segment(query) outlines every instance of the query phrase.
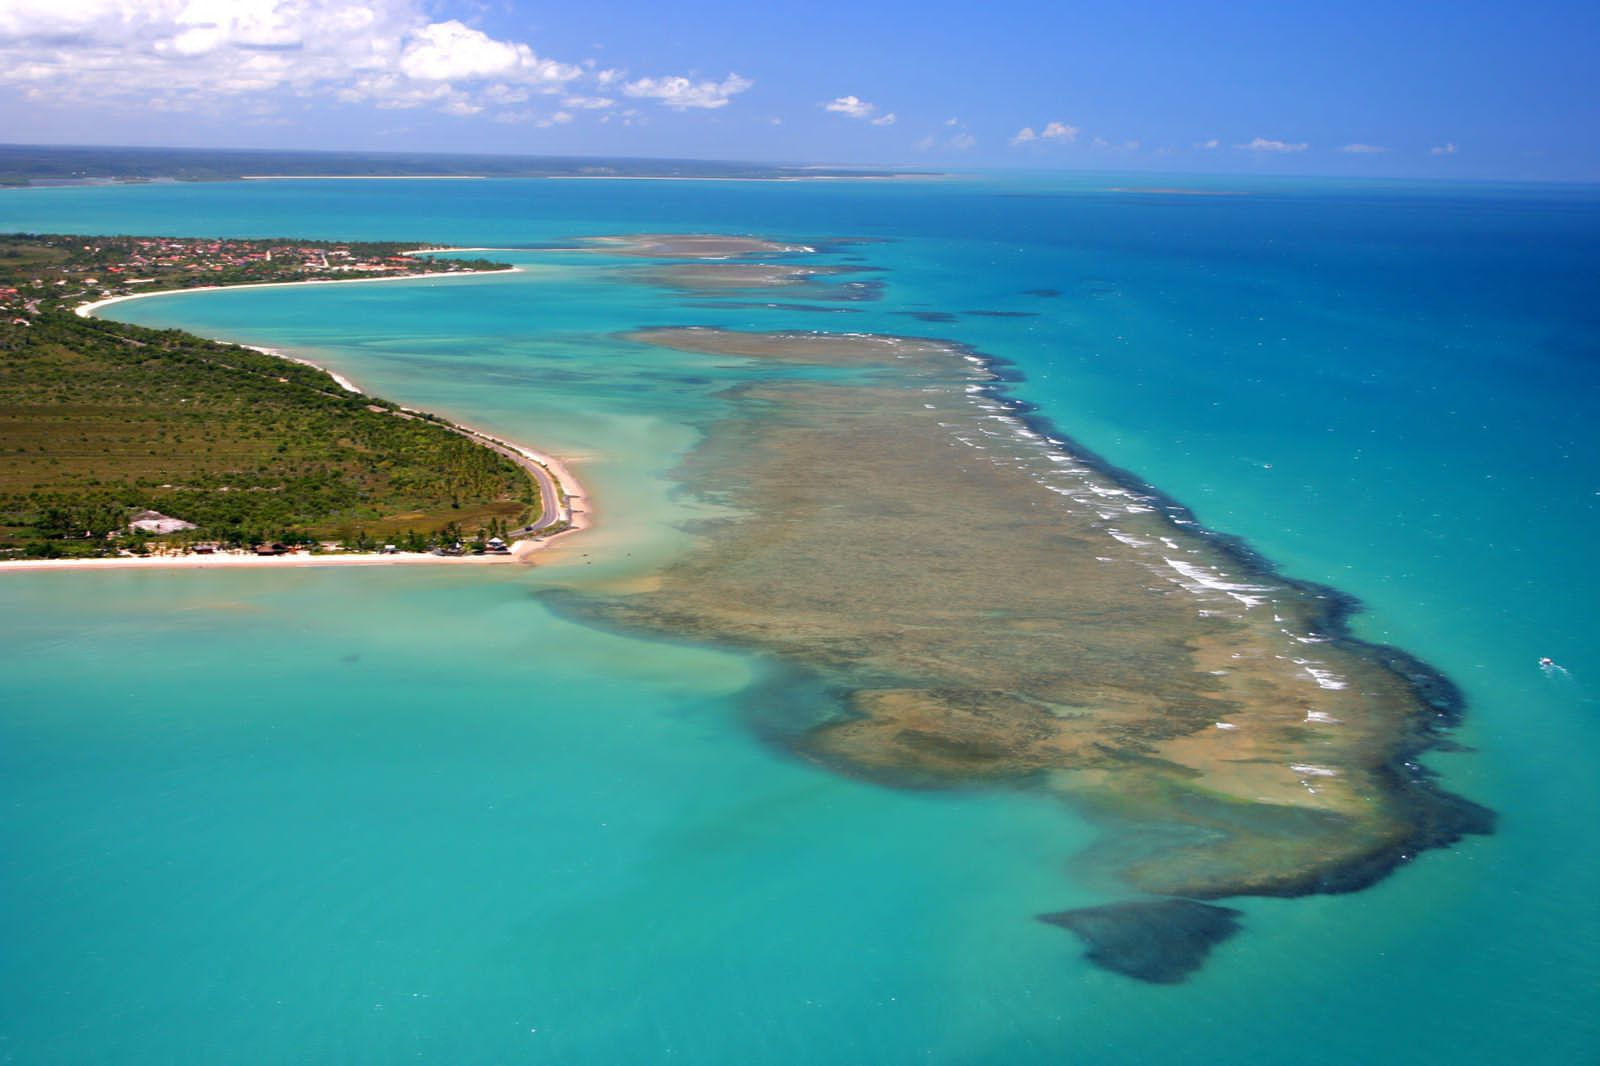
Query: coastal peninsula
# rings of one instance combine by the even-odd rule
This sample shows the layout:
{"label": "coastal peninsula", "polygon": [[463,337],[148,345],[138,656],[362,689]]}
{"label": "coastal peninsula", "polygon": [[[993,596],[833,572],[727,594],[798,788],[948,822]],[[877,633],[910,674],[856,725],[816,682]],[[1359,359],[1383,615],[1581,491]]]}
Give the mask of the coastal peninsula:
{"label": "coastal peninsula", "polygon": [[364,393],[347,380],[278,353],[95,319],[90,312],[114,301],[160,292],[231,286],[454,276],[507,268],[500,264],[413,254],[397,244],[43,236],[0,238],[0,350],[0,448],[9,458],[0,481],[0,552],[10,559],[146,559],[151,553],[210,566],[279,559],[508,558],[527,554],[517,538],[548,535],[573,527],[574,512],[547,456]]}

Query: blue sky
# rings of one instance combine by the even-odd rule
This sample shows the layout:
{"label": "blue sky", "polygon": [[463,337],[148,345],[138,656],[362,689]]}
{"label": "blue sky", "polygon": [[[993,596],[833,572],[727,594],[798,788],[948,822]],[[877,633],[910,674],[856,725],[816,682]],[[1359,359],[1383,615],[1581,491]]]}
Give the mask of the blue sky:
{"label": "blue sky", "polygon": [[1600,181],[1600,3],[1206,3],[882,2],[787,4],[693,0],[664,4],[593,0],[577,5],[508,0],[3,0],[0,4],[0,141],[687,157],[939,167],[1011,167]]}

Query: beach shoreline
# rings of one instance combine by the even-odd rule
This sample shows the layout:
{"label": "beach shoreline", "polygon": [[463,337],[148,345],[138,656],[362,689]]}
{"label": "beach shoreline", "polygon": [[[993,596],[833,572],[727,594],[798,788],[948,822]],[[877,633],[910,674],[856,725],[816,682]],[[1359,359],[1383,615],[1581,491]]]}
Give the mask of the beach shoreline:
{"label": "beach shoreline", "polygon": [[[521,272],[521,268],[513,266],[492,270],[450,271],[357,278],[321,279],[281,282],[257,282],[234,285],[212,285],[131,293],[106,297],[75,306],[74,311],[79,317],[89,318],[102,308],[126,301],[199,292],[286,287],[410,281],[429,279],[470,277]],[[471,249],[417,249],[403,254],[412,255]]]}
{"label": "beach shoreline", "polygon": [[284,567],[422,565],[454,564],[471,565],[495,565],[527,563],[527,558],[549,546],[549,541],[526,540],[513,543],[511,554],[444,556],[422,553],[351,552],[347,553],[291,553],[263,556],[247,552],[222,552],[203,554],[193,552],[140,556],[51,559],[17,559],[0,561],[0,571],[57,571],[109,569],[239,569]]}
{"label": "beach shoreline", "polygon": [[[559,458],[463,423],[443,420],[449,429],[518,463],[538,485],[541,496],[541,522],[556,516],[551,523],[564,527],[546,535],[537,524],[530,535],[511,541],[509,554],[447,556],[428,553],[293,553],[266,557],[246,552],[184,553],[93,558],[0,560],[0,571],[22,571],[135,568],[186,568],[219,569],[293,566],[346,566],[528,563],[528,557],[552,546],[553,538],[590,529],[595,522],[584,489],[568,465]],[[84,303],[73,309],[78,316],[88,318],[104,307],[128,300],[232,289],[411,280],[430,277],[458,277],[519,271],[515,266],[500,270],[369,278],[261,283],[230,286],[212,286],[127,294]],[[366,395],[352,380],[315,362],[272,347],[239,344],[248,349],[321,371],[347,392]],[[411,417],[422,412],[404,406],[400,410]],[[585,508],[574,507],[575,500],[584,500]],[[231,345],[239,342],[212,338]]]}

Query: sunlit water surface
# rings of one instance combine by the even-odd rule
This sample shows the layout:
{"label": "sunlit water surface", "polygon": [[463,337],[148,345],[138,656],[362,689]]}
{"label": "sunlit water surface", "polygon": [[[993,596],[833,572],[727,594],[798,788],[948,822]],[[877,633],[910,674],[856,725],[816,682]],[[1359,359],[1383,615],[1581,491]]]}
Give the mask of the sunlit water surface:
{"label": "sunlit water surface", "polygon": [[[1592,308],[1600,254],[1600,198],[1587,189],[1234,183],[1235,198],[1105,192],[1128,179],[1017,177],[927,183],[297,182],[10,191],[0,195],[0,228],[34,231],[273,235],[527,245],[585,234],[670,230],[885,239],[829,253],[880,269],[881,299],[804,310],[724,306],[624,281],[625,261],[533,249],[504,253],[522,272],[483,279],[198,294],[120,304],[116,318],[288,349],[332,366],[373,392],[575,458],[601,527],[531,573],[498,568],[11,575],[0,582],[0,1060],[22,1062],[1157,1063],[1594,1061],[1600,881],[1593,604],[1600,592],[1590,547],[1600,502],[1600,332]],[[726,650],[638,640],[581,626],[552,612],[546,590],[634,582],[687,548],[715,505],[682,490],[679,463],[750,365],[627,345],[618,331],[672,323],[909,333],[959,340],[1016,365],[1013,391],[1068,435],[1242,537],[1291,576],[1325,582],[1364,600],[1357,633],[1411,650],[1461,683],[1470,703],[1462,753],[1431,756],[1447,785],[1500,811],[1500,833],[1422,859],[1356,896],[1240,901],[1248,928],[1184,986],[1149,987],[1095,968],[1037,913],[1105,901],[1068,868],[1095,831],[1070,811],[1025,791],[905,792],[844,779],[767,746],[745,721],[752,692],[783,692],[782,667]]]}

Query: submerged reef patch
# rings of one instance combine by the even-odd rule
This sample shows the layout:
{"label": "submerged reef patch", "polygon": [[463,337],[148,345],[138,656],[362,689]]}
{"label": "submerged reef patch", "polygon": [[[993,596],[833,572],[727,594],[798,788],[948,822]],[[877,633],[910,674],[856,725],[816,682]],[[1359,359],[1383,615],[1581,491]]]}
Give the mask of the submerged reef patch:
{"label": "submerged reef patch", "polygon": [[1459,711],[1453,687],[1408,655],[1349,639],[1341,625],[1352,604],[1326,588],[1289,581],[1194,523],[1180,507],[1128,482],[1025,419],[996,396],[997,371],[981,356],[945,342],[876,335],[665,328],[631,334],[640,343],[808,368],[794,379],[765,377],[727,392],[730,416],[712,426],[683,473],[690,490],[710,493],[739,514],[709,525],[699,548],[668,568],[652,591],[586,601],[580,611],[613,624],[763,650],[814,672],[836,701],[786,740],[794,752],[849,773],[900,785],[943,786],[988,782],[1044,789],[1094,814],[1123,845],[1092,852],[1122,884],[1141,893],[1192,899],[1350,891],[1370,883],[1419,852],[1492,827],[1489,812],[1443,790],[1414,760]]}
{"label": "submerged reef patch", "polygon": [[1148,983],[1171,984],[1180,983],[1203,964],[1213,947],[1239,932],[1239,910],[1183,899],[1126,902],[1041,915],[1039,920],[1073,931],[1088,947],[1086,957],[1097,965]]}
{"label": "submerged reef patch", "polygon": [[564,606],[600,623],[766,652],[810,679],[807,709],[760,727],[792,752],[842,772],[899,786],[952,787],[986,783],[1039,790],[1072,803],[1104,826],[1103,841],[1081,859],[1085,877],[1146,900],[1049,916],[1087,940],[1098,963],[1145,980],[1178,980],[1237,927],[1237,913],[1196,902],[1238,896],[1355,891],[1426,850],[1493,829],[1492,813],[1444,790],[1417,760],[1460,715],[1459,691],[1435,671],[1400,651],[1355,640],[1344,627],[1354,601],[1326,587],[1287,579],[1237,541],[1204,530],[1184,507],[1083,449],[1004,393],[1014,369],[955,343],[896,335],[671,327],[632,332],[635,343],[759,363],[767,369],[721,394],[727,406],[680,471],[687,492],[702,494],[728,515],[699,527],[697,547],[667,567],[649,588],[617,595],[583,594]]}

